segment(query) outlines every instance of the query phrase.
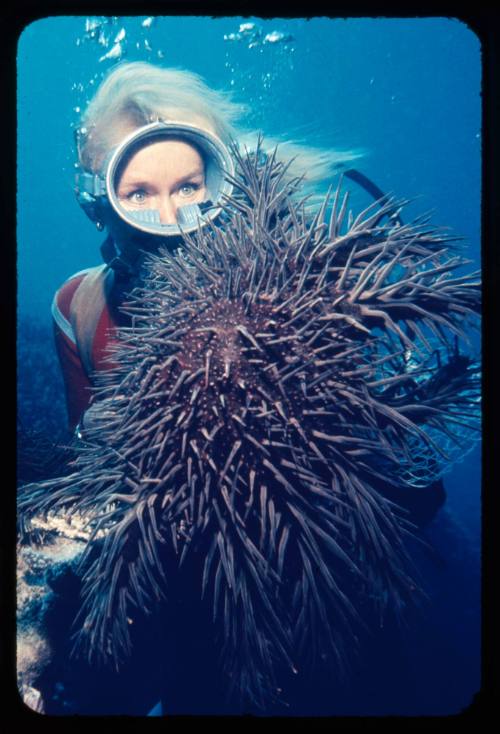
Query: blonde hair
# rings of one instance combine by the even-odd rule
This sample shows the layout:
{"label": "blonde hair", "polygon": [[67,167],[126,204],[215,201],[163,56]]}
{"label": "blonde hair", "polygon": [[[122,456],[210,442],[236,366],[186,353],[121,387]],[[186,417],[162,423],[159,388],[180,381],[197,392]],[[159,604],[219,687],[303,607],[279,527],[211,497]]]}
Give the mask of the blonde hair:
{"label": "blonde hair", "polygon": [[97,172],[110,149],[129,131],[158,120],[168,121],[172,120],[199,125],[216,134],[226,145],[237,136],[232,123],[244,112],[244,106],[233,102],[228,93],[216,91],[208,87],[198,75],[186,70],[161,68],[145,62],[133,62],[117,65],[103,81],[88,106],[81,120],[79,151],[80,162],[85,169]]}
{"label": "blonde hair", "polygon": [[[250,151],[256,148],[259,132],[237,127],[236,123],[248,110],[246,105],[234,102],[231,93],[210,89],[199,75],[186,70],[159,67],[145,62],[120,63],[113,68],[101,84],[82,117],[79,133],[78,153],[82,167],[93,172],[99,171],[108,153],[128,132],[157,120],[174,120],[198,125],[213,132],[228,146],[234,140]],[[268,151],[278,147],[278,158],[287,163],[293,158],[288,170],[289,177],[303,177],[305,184],[310,187],[331,177],[338,166],[359,157],[360,152],[317,148],[286,139],[264,135],[264,150]]]}

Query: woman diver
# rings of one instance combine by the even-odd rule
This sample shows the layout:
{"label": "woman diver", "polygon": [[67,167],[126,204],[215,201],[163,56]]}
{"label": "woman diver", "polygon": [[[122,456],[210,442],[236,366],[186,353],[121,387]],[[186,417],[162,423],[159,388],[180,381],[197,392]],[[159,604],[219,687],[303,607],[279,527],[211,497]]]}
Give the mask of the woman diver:
{"label": "woman diver", "polygon": [[[85,439],[86,429],[92,425],[92,389],[96,372],[105,371],[112,363],[109,354],[116,342],[116,330],[131,323],[121,308],[129,293],[140,283],[145,259],[161,247],[173,250],[182,244],[182,235],[221,218],[221,201],[233,191],[225,175],[235,174],[231,146],[236,139],[251,148],[258,135],[237,130],[235,124],[245,107],[233,102],[227,94],[210,89],[199,77],[188,71],[162,68],[143,62],[117,64],[103,81],[84,113],[77,134],[79,169],[76,178],[77,201],[100,231],[106,230],[106,237],[101,247],[104,264],[78,272],[69,278],[55,294],[52,307],[56,344],[65,386],[69,426],[79,439]],[[348,155],[280,141],[281,156],[285,158],[296,156],[288,171],[289,177],[302,176],[307,183],[326,179]],[[81,704],[83,708],[97,706],[101,690],[108,687],[106,682],[96,686],[87,682]],[[162,676],[177,688],[177,699],[182,698],[182,685],[164,670]],[[147,691],[142,695],[134,681],[137,701],[147,701]],[[266,139],[267,148],[275,146],[276,140]],[[113,704],[108,691],[104,706]],[[147,669],[136,657],[134,664]],[[200,633],[197,645],[204,644]],[[146,674],[143,679],[154,685]]]}

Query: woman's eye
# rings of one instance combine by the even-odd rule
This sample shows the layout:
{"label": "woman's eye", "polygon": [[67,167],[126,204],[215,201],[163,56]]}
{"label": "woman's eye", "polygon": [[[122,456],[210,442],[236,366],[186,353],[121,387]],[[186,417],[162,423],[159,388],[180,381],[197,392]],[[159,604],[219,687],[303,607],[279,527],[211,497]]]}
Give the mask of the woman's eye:
{"label": "woman's eye", "polygon": [[132,203],[138,204],[142,204],[145,202],[146,198],[146,192],[142,190],[132,191],[129,195],[128,193],[127,199]]}
{"label": "woman's eye", "polygon": [[193,195],[198,188],[198,186],[194,184],[191,184],[187,183],[189,184],[184,184],[180,187],[179,192],[182,197],[188,197]]}

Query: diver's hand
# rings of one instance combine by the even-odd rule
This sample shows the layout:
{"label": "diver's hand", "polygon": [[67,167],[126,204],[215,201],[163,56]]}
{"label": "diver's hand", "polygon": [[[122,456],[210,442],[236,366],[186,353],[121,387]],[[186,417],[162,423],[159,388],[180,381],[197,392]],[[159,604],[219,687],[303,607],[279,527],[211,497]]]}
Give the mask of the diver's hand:
{"label": "diver's hand", "polygon": [[84,413],[75,429],[75,437],[81,441],[85,441],[89,433],[98,428],[99,417],[102,416],[102,410],[98,402],[90,405]]}

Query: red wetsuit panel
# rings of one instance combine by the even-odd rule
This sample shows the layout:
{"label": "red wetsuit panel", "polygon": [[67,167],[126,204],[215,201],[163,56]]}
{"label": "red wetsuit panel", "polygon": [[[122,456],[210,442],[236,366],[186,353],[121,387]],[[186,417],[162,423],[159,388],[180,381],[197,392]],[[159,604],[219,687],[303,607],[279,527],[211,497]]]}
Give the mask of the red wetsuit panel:
{"label": "red wetsuit panel", "polygon": [[[80,273],[67,280],[55,295],[53,306],[55,341],[65,386],[69,426],[71,430],[75,428],[90,403],[92,383],[85,370],[76,343],[75,337],[70,320],[70,309],[73,295],[86,273]],[[116,326],[111,315],[109,308],[106,304],[99,319],[95,332],[92,350],[92,360],[95,370],[100,371],[109,369],[110,365],[105,362],[108,346],[114,341],[113,336]]]}

